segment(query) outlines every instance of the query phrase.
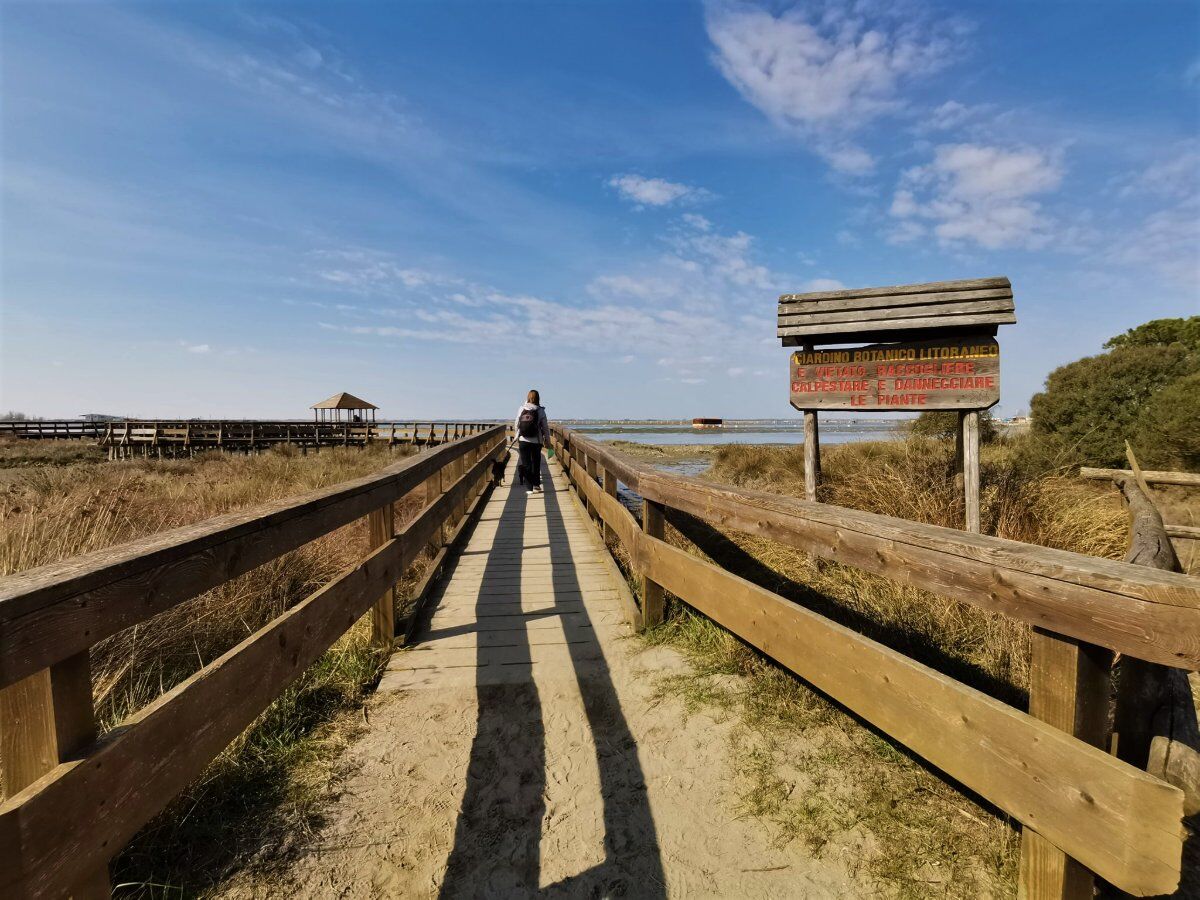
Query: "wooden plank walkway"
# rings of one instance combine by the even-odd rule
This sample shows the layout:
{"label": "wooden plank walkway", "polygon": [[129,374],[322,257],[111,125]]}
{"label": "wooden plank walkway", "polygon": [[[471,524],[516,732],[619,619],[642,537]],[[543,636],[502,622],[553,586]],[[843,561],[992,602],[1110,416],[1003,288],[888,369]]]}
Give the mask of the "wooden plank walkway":
{"label": "wooden plank walkway", "polygon": [[556,464],[550,465],[545,494],[530,495],[511,482],[494,490],[452,559],[412,646],[396,652],[370,705],[368,731],[347,751],[346,772],[321,826],[289,867],[266,883],[232,885],[223,896],[233,900],[285,895],[370,900],[385,897],[473,898],[690,897],[835,898],[870,895],[839,863],[813,858],[798,841],[783,847],[758,822],[744,819],[731,796],[726,755],[734,720],[686,712],[681,700],[661,693],[660,678],[690,676],[690,666],[670,647],[646,647],[633,639],[622,610],[628,591]]}
{"label": "wooden plank walkway", "polygon": [[442,688],[450,684],[491,684],[525,682],[553,675],[553,671],[572,679],[603,663],[601,637],[629,631],[624,625],[618,584],[613,566],[573,500],[558,466],[550,466],[544,482],[547,493],[529,495],[515,480],[515,468],[510,461],[505,484],[493,492],[465,546],[456,554],[430,603],[430,611],[414,647],[393,657],[380,689]]}

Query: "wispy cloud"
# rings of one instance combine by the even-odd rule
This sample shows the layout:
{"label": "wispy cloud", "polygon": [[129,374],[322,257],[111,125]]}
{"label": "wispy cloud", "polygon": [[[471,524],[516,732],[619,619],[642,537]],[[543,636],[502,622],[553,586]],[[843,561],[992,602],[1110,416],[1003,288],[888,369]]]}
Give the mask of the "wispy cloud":
{"label": "wispy cloud", "polygon": [[1173,286],[1192,292],[1193,296],[1200,294],[1200,142],[1190,140],[1173,147],[1161,158],[1118,180],[1117,195],[1127,203],[1144,211],[1139,215],[1129,216],[1105,256],[1107,261],[1147,267]]}
{"label": "wispy cloud", "polygon": [[1058,154],[1031,148],[1008,148],[976,144],[949,144],[935,147],[931,163],[906,170],[892,199],[890,213],[900,224],[892,234],[893,241],[906,242],[932,234],[942,245],[973,244],[989,249],[1044,246],[1049,238],[1049,222],[1036,198],[1058,187],[1063,178],[1063,167]]}
{"label": "wispy cloud", "polygon": [[[683,383],[698,383],[712,372],[763,364],[764,354],[758,332],[769,334],[770,316],[746,316],[746,309],[769,304],[788,280],[757,260],[754,237],[742,231],[725,232],[706,218],[692,214],[677,218],[660,237],[664,251],[657,259],[628,271],[596,275],[586,286],[583,303],[508,291],[452,275],[422,271],[419,289],[413,292],[411,269],[400,260],[379,252],[337,251],[321,255],[323,259],[339,259],[338,279],[324,279],[327,290],[369,291],[378,304],[364,319],[359,309],[342,321],[326,317],[318,323],[322,329],[358,336],[409,341],[506,346],[533,339],[540,345],[593,351],[601,346],[610,357],[633,363],[636,351],[665,353],[674,378]],[[680,346],[690,348],[686,358],[674,355]]]}
{"label": "wispy cloud", "polygon": [[901,86],[947,66],[959,52],[961,27],[956,22],[927,20],[902,5],[821,3],[798,5],[778,14],[752,3],[710,3],[706,18],[708,34],[714,46],[714,60],[721,73],[749,101],[779,126],[799,135],[838,172],[853,175],[867,174],[876,166],[874,156],[856,141],[856,134],[876,118],[902,109]]}
{"label": "wispy cloud", "polygon": [[694,203],[711,197],[707,190],[680,183],[671,182],[660,178],[648,178],[634,174],[622,174],[611,177],[607,183],[609,187],[614,188],[622,198],[635,204],[635,208],[652,207],[663,207],[678,203]]}

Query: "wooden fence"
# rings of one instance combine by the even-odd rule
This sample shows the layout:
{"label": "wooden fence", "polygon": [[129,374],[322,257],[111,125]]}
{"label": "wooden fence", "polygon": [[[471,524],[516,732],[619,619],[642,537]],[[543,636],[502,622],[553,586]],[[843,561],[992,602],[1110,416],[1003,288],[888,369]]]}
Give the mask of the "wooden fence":
{"label": "wooden fence", "polygon": [[[643,585],[639,626],[661,623],[666,590],[757,648],[1024,825],[1019,879],[1022,898],[1091,898],[1094,873],[1126,892],[1142,896],[1170,893],[1179,885],[1183,834],[1183,791],[1109,754],[1108,719],[1112,652],[1183,669],[1200,669],[1200,578],[663,473],[561,427],[553,428],[553,443],[585,507],[609,535],[622,542]],[[1019,710],[664,541],[665,511],[680,510],[714,525],[765,537],[807,552],[1023,621],[1033,627],[1029,713]],[[640,524],[616,497],[618,481],[644,498]]]}
{"label": "wooden fence", "polygon": [[307,448],[342,446],[363,446],[375,443],[433,446],[490,428],[493,423],[467,422],[354,422],[326,423],[285,421],[199,420],[136,420],[101,422],[81,420],[0,420],[0,436],[39,440],[92,440],[108,448],[111,459],[133,455],[175,455],[207,449],[251,451],[286,444]]}
{"label": "wooden fence", "polygon": [[[0,771],[5,799],[0,807],[0,897],[13,898],[108,896],[107,862],[179,793],[292,682],[365,614],[370,613],[374,641],[390,645],[396,634],[393,588],[425,546],[442,544],[445,530],[461,522],[480,497],[493,461],[503,450],[506,429],[494,425],[354,481],[166,532],[0,580]],[[366,518],[373,550],[364,559],[96,741],[89,654],[92,645],[347,524]],[[402,530],[395,532],[394,503],[415,491],[420,491],[426,505]]]}

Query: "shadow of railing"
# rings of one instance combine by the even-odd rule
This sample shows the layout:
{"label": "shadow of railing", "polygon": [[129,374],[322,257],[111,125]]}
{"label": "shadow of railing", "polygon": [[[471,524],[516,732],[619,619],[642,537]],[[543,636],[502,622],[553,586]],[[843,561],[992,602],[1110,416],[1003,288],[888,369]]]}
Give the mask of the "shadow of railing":
{"label": "shadow of railing", "polygon": [[[666,897],[666,889],[656,831],[637,745],[625,716],[593,622],[582,601],[583,595],[558,485],[547,476],[545,494],[528,496],[520,486],[511,483],[503,503],[492,548],[486,555],[476,607],[476,621],[490,616],[498,606],[512,606],[522,620],[501,638],[487,638],[477,630],[477,726],[468,766],[466,788],[440,897],[506,896]],[[534,674],[535,646],[530,624],[557,616],[563,628],[568,656],[596,751],[604,829],[604,861],[545,888],[540,887],[542,825],[546,810],[546,733],[543,704]],[[524,550],[549,545],[552,605],[546,610],[522,613],[520,564]],[[511,604],[487,596],[488,575],[518,572]],[[547,543],[524,544],[526,516],[545,515]]]}

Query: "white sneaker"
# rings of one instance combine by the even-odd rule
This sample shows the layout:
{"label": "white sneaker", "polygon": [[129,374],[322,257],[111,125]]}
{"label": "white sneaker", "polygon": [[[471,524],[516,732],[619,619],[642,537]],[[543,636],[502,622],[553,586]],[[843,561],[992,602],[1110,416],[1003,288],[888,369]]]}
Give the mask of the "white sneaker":
{"label": "white sneaker", "polygon": [[532,495],[534,493],[534,489],[533,488],[529,488],[526,492],[528,495]]}

